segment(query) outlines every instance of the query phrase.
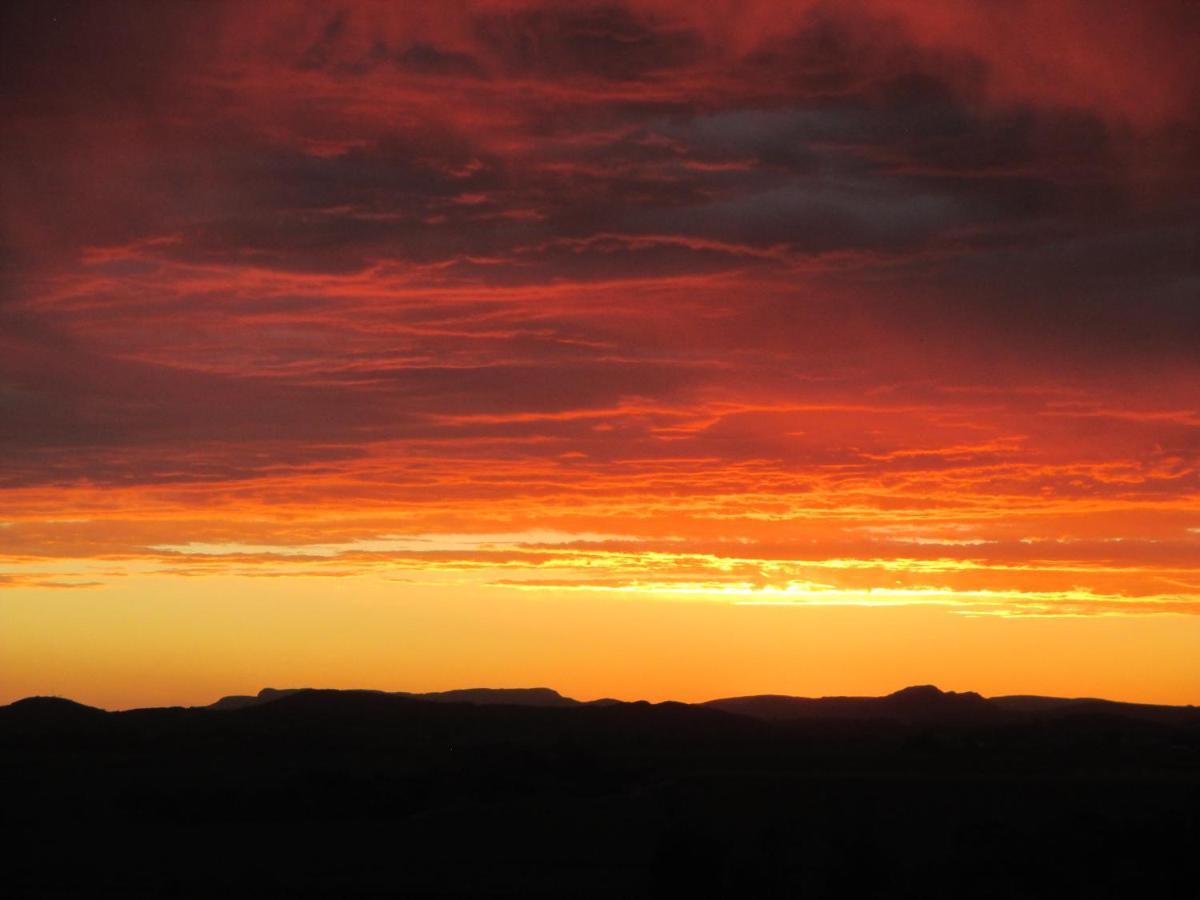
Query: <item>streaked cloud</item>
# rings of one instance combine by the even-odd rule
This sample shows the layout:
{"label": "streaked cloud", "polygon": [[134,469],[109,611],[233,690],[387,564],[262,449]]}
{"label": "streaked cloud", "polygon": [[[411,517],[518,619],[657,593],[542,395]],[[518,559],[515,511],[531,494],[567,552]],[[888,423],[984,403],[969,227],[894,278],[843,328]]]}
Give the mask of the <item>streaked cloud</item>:
{"label": "streaked cloud", "polygon": [[555,3],[503,0],[413,6],[369,2],[327,5],[275,1],[256,4],[10,4],[5,12],[0,280],[0,435],[4,586],[103,582],[155,572],[429,577],[508,589],[624,591],[750,602],[931,604],[995,615],[1194,614],[1200,587],[1200,381],[1195,224],[1200,213],[1193,3],[673,2]]}

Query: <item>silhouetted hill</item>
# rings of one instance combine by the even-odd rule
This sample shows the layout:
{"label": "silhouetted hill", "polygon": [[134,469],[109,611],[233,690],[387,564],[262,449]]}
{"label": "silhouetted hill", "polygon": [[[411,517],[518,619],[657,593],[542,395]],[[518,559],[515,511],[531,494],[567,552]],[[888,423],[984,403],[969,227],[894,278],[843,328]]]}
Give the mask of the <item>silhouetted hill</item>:
{"label": "silhouetted hill", "polygon": [[865,721],[877,719],[912,723],[943,724],[986,723],[999,724],[1067,716],[1097,715],[1169,723],[1183,723],[1200,720],[1200,709],[1125,703],[1092,699],[1068,699],[1032,696],[985,698],[974,692],[944,692],[931,685],[906,688],[884,697],[840,697],[806,698],[777,695],[762,695],[709,700],[705,705],[769,721],[782,722],[828,719]]}
{"label": "silhouetted hill", "polygon": [[565,697],[550,688],[529,688],[507,689],[475,688],[426,693],[408,694],[411,698],[436,702],[467,703],[482,705],[514,705],[548,707],[565,707],[579,705],[579,701]]}
{"label": "silhouetted hill", "polygon": [[[370,691],[366,693],[386,693],[390,695],[435,702],[456,703],[469,703],[479,705],[512,705],[554,707],[579,706],[579,701],[568,698],[549,688],[475,688],[423,693]],[[264,688],[256,695],[237,695],[222,697],[208,708],[221,710],[236,709],[274,701],[306,689],[283,689]]]}
{"label": "silhouetted hill", "polygon": [[105,711],[59,697],[29,697],[0,708],[0,733],[27,733],[71,731],[92,728],[103,722],[109,716]]}
{"label": "silhouetted hill", "polygon": [[0,707],[0,715],[10,718],[27,717],[35,719],[92,719],[96,713],[104,713],[102,710],[59,697],[36,696],[18,700],[9,705]]}
{"label": "silhouetted hill", "polygon": [[270,690],[204,707],[103,711],[52,698],[30,698],[0,709],[1,822],[11,836],[3,883],[9,896],[283,896],[867,897],[1189,896],[1199,876],[1195,849],[1200,832],[1200,710],[1088,701],[983,697],[922,686],[877,698],[738,697],[706,704],[572,701],[546,689],[444,692],[431,697],[374,691]]}
{"label": "silhouetted hill", "polygon": [[1093,698],[1058,698],[1035,696],[1014,695],[990,698],[991,704],[1005,711],[1050,716],[1060,716],[1103,715],[1169,723],[1186,723],[1200,717],[1200,708],[1193,706],[1174,706],[1126,703]]}
{"label": "silhouetted hill", "polygon": [[255,695],[236,695],[223,697],[209,706],[210,709],[224,710],[242,708],[276,700],[294,693],[301,689],[287,689],[281,690],[270,688],[264,688]]}
{"label": "silhouetted hill", "polygon": [[912,722],[933,721],[986,721],[999,711],[977,693],[943,692],[933,686],[913,686],[884,697],[842,697],[804,698],[776,695],[765,695],[711,700],[705,705],[758,718],[775,721],[822,718],[863,720],[882,719]]}
{"label": "silhouetted hill", "polygon": [[[905,688],[883,697],[833,697],[809,698],[780,695],[759,695],[716,699],[700,705],[768,721],[782,722],[809,719],[886,720],[909,722],[993,722],[1025,720],[1030,716],[1104,715],[1164,722],[1185,722],[1200,715],[1200,708],[1127,703],[1091,698],[1061,698],[1025,695],[985,698],[974,692],[945,692],[930,684]],[[526,688],[508,689],[478,688],[432,692],[334,691],[341,694],[373,694],[442,703],[552,707],[615,705],[624,702],[609,698],[585,702],[566,697],[550,688]],[[206,708],[214,710],[231,710],[275,701],[309,689],[263,689],[256,695],[225,696]]]}

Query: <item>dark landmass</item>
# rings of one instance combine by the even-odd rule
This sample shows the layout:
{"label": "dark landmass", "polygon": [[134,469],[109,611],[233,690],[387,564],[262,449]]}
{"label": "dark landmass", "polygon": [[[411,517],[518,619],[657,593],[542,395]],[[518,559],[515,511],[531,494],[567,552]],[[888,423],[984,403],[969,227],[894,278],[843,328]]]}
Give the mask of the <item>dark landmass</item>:
{"label": "dark landmass", "polygon": [[0,774],[8,854],[0,880],[9,896],[247,896],[264,897],[501,896],[986,897],[1192,897],[1200,872],[1200,709],[1037,697],[986,698],[923,686],[879,698],[743,697],[695,704],[571,700],[548,689],[451,691],[435,694],[270,689],[207,706],[105,712],[58,698],[31,698],[0,708]]}
{"label": "dark landmass", "polygon": [[[361,692],[436,702],[451,703],[468,703],[478,705],[508,705],[554,707],[579,706],[581,702],[564,696],[549,688],[524,688],[510,689],[476,688],[424,693],[368,691]],[[256,695],[238,695],[223,697],[207,708],[216,709],[234,709],[269,702],[298,692],[303,689],[280,689],[265,688]],[[617,701],[594,701],[601,703]]]}
{"label": "dark landmass", "polygon": [[1031,715],[1042,719],[1087,714],[1182,724],[1195,723],[1200,716],[1200,708],[1126,703],[1089,698],[1060,698],[1033,696],[1005,696],[986,699],[974,692],[944,692],[933,686],[927,685],[907,688],[884,697],[828,697],[815,699],[773,695],[761,695],[708,701],[707,706],[766,720],[782,722],[810,719],[873,719],[937,724],[974,723],[978,724],[1029,721]]}

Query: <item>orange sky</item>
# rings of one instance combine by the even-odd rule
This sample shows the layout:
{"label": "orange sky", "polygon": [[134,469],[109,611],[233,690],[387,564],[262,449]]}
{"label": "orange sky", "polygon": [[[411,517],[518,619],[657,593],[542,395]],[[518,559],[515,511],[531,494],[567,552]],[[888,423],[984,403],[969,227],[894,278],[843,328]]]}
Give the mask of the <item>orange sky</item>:
{"label": "orange sky", "polygon": [[1200,189],[1198,8],[1185,2],[637,2],[633,3],[463,2],[449,3],[8,4],[0,30],[5,134],[0,145],[0,702],[47,692],[112,707],[204,701],[273,684],[413,690],[545,684],[575,695],[697,699],[740,693],[879,693],[930,680],[948,689],[1200,703]]}

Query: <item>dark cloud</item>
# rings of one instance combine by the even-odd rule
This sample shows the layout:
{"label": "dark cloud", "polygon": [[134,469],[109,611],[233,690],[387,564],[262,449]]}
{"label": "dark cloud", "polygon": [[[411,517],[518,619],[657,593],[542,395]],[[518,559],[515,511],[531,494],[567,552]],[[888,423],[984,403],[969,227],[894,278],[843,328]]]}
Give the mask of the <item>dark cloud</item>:
{"label": "dark cloud", "polygon": [[1047,503],[1074,534],[1073,505],[1149,504],[1169,529],[1195,492],[1198,296],[1195,10],[1191,4],[1014,4],[868,3],[497,3],[6,4],[2,32],[0,392],[4,484],[221,485],[280,478],[279,497],[303,497],[307,472],[324,503],[403,496],[408,503],[597,496],[625,514],[643,500],[675,509],[697,530],[784,520],[803,504],[828,517],[844,502],[858,518],[960,515],[981,528]]}

